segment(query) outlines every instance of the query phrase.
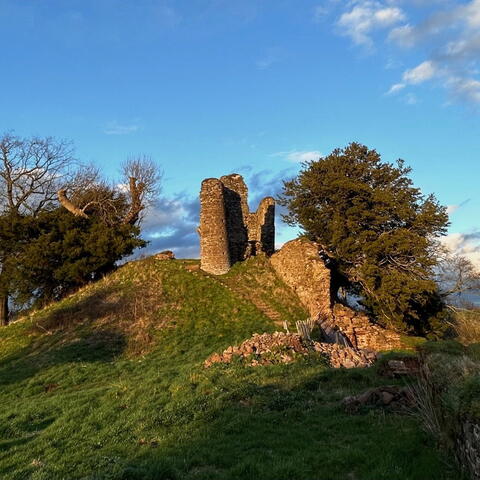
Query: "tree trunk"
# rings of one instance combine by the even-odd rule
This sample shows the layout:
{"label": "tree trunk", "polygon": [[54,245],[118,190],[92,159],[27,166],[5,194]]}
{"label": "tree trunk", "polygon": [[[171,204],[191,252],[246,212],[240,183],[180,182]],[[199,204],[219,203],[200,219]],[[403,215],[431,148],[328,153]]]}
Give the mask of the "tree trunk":
{"label": "tree trunk", "polygon": [[8,325],[9,316],[8,301],[8,295],[4,293],[0,294],[0,326],[4,326]]}

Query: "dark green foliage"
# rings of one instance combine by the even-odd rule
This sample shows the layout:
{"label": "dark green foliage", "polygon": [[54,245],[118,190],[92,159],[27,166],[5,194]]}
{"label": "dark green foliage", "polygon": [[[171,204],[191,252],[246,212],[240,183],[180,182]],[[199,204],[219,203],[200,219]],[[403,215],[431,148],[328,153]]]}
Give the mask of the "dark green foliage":
{"label": "dark green foliage", "polygon": [[357,143],[353,143],[343,149],[336,149],[329,155],[316,161],[306,163],[297,178],[284,183],[284,190],[280,202],[288,208],[289,213],[285,218],[289,224],[301,226],[308,237],[320,243],[336,260],[336,264],[342,277],[348,279],[347,285],[351,292],[362,295],[365,307],[376,316],[380,323],[400,330],[422,334],[442,329],[443,305],[432,277],[432,269],[436,264],[435,239],[446,232],[448,218],[445,208],[439,205],[434,196],[424,196],[419,189],[414,187],[409,177],[410,169],[400,160],[394,165],[383,162],[377,152]]}
{"label": "dark green foliage", "polygon": [[20,303],[35,301],[45,302],[58,299],[73,289],[98,278],[112,269],[117,261],[123,257],[132,253],[135,248],[144,246],[145,242],[139,238],[139,228],[130,224],[116,223],[109,226],[97,216],[92,216],[87,219],[74,216],[63,208],[57,208],[50,211],[44,211],[36,217],[18,215],[0,218],[0,242],[12,240],[12,253],[4,263],[8,276],[10,294]]}

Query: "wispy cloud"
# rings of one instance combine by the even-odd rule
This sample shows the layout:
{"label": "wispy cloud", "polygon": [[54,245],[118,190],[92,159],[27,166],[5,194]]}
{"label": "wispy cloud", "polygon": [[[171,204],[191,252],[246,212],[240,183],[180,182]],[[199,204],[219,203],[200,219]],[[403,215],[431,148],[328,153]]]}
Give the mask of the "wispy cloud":
{"label": "wispy cloud", "polygon": [[460,205],[448,205],[447,208],[447,213],[449,216],[456,212],[458,210],[459,206]]}
{"label": "wispy cloud", "polygon": [[453,233],[446,236],[442,242],[451,252],[462,255],[469,259],[475,265],[480,269],[480,231],[468,233]]}
{"label": "wispy cloud", "polygon": [[380,1],[362,0],[363,1],[347,2],[349,6],[345,12],[341,14],[337,22],[337,25],[341,34],[350,37],[354,43],[369,48],[373,48],[373,42],[371,35],[374,31],[388,28],[405,20],[405,14],[399,7],[386,4]]}
{"label": "wispy cloud", "polygon": [[406,85],[403,83],[398,83],[391,86],[391,88],[385,93],[388,95],[394,94],[400,91],[405,88]]}
{"label": "wispy cloud", "polygon": [[324,5],[318,5],[314,7],[313,12],[313,18],[315,22],[319,22],[323,20],[330,12],[330,10],[328,6]]}
{"label": "wispy cloud", "polygon": [[260,58],[256,60],[255,64],[258,70],[265,70],[282,61],[285,55],[283,49],[277,47],[273,47],[265,50],[263,54]]}
{"label": "wispy cloud", "polygon": [[447,207],[447,214],[450,215],[454,214],[457,210],[465,205],[470,202],[470,199],[467,199],[465,200],[459,204],[455,204],[449,205]]}
{"label": "wispy cloud", "polygon": [[463,100],[471,104],[480,105],[480,82],[478,78],[478,70],[480,55],[480,0],[471,0],[467,3],[449,2],[438,11],[434,12],[423,21],[416,25],[406,24],[391,30],[389,40],[404,48],[418,48],[424,45],[429,47],[432,53],[429,58],[414,68],[407,70],[402,75],[402,85],[418,85],[425,82],[434,80],[438,84],[447,89],[453,98]]}
{"label": "wispy cloud", "polygon": [[[172,250],[178,258],[198,258],[200,254],[198,232],[200,206],[198,196],[193,196],[186,193],[180,193],[172,196],[162,196],[156,203],[147,210],[141,226],[142,236],[149,242],[146,248],[140,249],[134,253],[133,258],[142,255],[151,255],[163,250]],[[277,197],[281,193],[284,180],[290,179],[296,175],[294,166],[276,172],[272,170],[254,170],[250,165],[236,168],[236,171],[243,173],[249,190],[249,203],[253,211],[257,208],[262,198],[269,196]],[[291,229],[282,223],[282,214],[286,213],[283,207],[277,206],[276,211],[276,222],[277,236],[281,237],[287,235],[293,236]]]}
{"label": "wispy cloud", "polygon": [[407,105],[415,105],[419,103],[419,101],[416,95],[412,93],[407,93],[407,95],[405,95],[404,100]]}
{"label": "wispy cloud", "polygon": [[438,68],[435,62],[429,60],[421,63],[414,68],[405,71],[402,78],[405,83],[414,85],[422,83],[433,78],[438,72]]}
{"label": "wispy cloud", "polygon": [[394,84],[390,88],[387,93],[388,95],[396,93],[402,90],[409,85],[418,85],[432,79],[433,78],[441,73],[441,72],[436,63],[430,60],[421,63],[415,67],[411,69],[406,70],[403,74],[402,78],[402,82]]}
{"label": "wispy cloud", "polygon": [[382,37],[373,36],[375,32],[384,32],[383,41],[387,43],[390,51],[396,46],[398,55],[413,49],[417,54],[423,50],[425,54],[422,61],[405,69],[400,79],[387,90],[388,95],[395,94],[406,88],[413,88],[430,83],[444,88],[453,100],[461,100],[471,105],[480,106],[480,0],[351,0],[344,2],[337,2],[338,7],[335,25],[341,35],[348,36],[355,45],[359,45],[371,51],[382,44]]}
{"label": "wispy cloud", "polygon": [[271,154],[272,157],[281,157],[287,160],[292,162],[299,163],[317,160],[322,156],[321,152],[317,150],[307,150],[303,151],[299,150],[292,150],[288,151],[284,151],[278,152]]}
{"label": "wispy cloud", "polygon": [[142,235],[149,243],[146,248],[139,250],[136,254],[150,255],[163,250],[172,250],[178,258],[198,258],[199,254],[199,239],[196,231],[199,221],[199,200],[184,193],[180,193],[170,197],[163,196],[156,203],[147,210],[142,224]]}
{"label": "wispy cloud", "polygon": [[103,131],[106,135],[127,135],[135,132],[139,130],[141,126],[137,122],[128,124],[121,124],[116,121],[111,121],[104,126]]}

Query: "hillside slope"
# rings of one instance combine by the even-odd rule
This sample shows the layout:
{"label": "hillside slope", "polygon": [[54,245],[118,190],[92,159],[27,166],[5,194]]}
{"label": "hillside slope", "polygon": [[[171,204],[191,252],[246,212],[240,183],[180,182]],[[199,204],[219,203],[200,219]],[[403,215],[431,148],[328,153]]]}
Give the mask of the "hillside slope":
{"label": "hillside slope", "polygon": [[451,479],[460,477],[436,451],[432,441],[421,431],[414,417],[381,410],[368,410],[348,416],[339,405],[343,397],[386,382],[372,370],[332,370],[321,357],[314,357],[287,365],[252,368],[238,363],[203,369],[203,362],[210,354],[250,337],[253,332],[273,331],[285,321],[292,326],[295,320],[307,317],[297,298],[273,273],[267,261],[257,258],[236,266],[225,276],[211,277],[200,272],[196,261],[157,261],[153,258],[129,263],[105,279],[0,331],[0,476],[1,480],[126,479],[346,479]]}

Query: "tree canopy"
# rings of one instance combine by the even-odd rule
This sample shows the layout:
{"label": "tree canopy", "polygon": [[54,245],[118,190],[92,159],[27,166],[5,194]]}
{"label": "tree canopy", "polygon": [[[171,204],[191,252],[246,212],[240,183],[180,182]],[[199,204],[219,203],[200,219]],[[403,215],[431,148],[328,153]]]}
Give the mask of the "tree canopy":
{"label": "tree canopy", "polygon": [[146,244],[140,237],[139,225],[144,211],[154,200],[159,190],[162,174],[157,164],[147,157],[132,157],[122,164],[120,178],[115,182],[106,181],[95,167],[79,165],[73,156],[71,143],[50,138],[23,138],[7,134],[0,138],[0,325],[8,323],[8,308],[11,301],[29,304],[53,300],[113,268],[117,261]]}
{"label": "tree canopy", "polygon": [[285,182],[280,202],[289,210],[284,220],[291,225],[299,225],[309,238],[320,243],[328,254],[335,258],[339,276],[349,291],[361,296],[363,305],[384,325],[409,332],[424,333],[440,328],[443,316],[443,305],[433,274],[438,259],[436,254],[438,238],[446,233],[448,217],[445,207],[441,206],[433,195],[424,195],[413,183],[409,175],[411,171],[401,159],[394,164],[383,162],[376,151],[358,143],[352,143],[343,149],[335,149],[330,155],[306,163],[296,178]]}
{"label": "tree canopy", "polygon": [[101,217],[93,215],[88,218],[76,217],[61,206],[53,210],[43,212],[36,218],[25,216],[0,217],[0,243],[6,235],[15,241],[15,255],[7,258],[9,277],[9,292],[18,304],[41,304],[59,299],[74,289],[100,277],[113,269],[118,260],[132,253],[135,248],[143,247],[146,243],[139,237],[140,231],[137,226],[126,223],[111,225],[106,224]]}

